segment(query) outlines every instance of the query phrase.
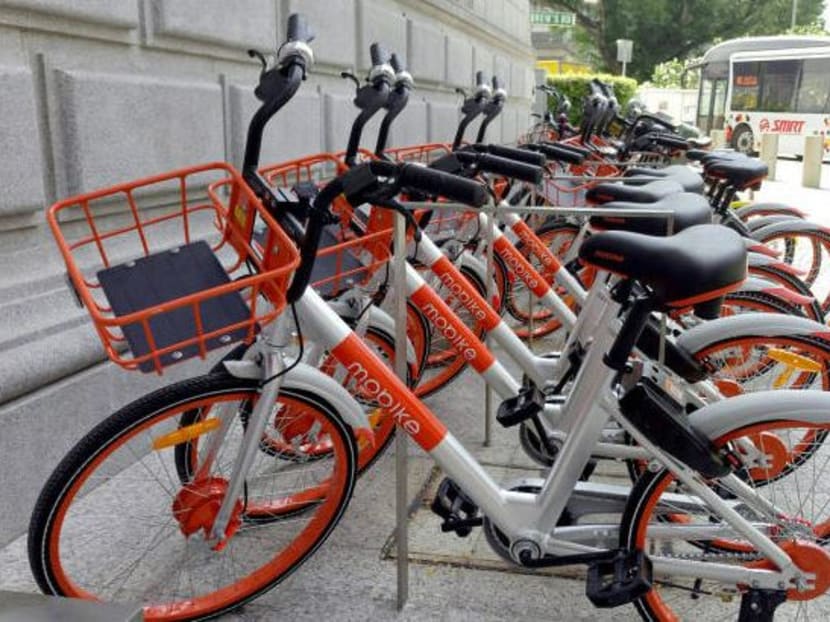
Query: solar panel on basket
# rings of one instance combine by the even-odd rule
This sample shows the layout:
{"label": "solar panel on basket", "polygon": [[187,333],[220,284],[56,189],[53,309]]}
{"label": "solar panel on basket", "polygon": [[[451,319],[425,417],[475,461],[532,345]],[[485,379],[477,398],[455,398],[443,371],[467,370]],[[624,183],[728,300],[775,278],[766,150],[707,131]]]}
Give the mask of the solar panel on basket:
{"label": "solar panel on basket", "polygon": [[[48,220],[62,254],[73,286],[90,314],[108,357],[124,368],[161,372],[167,366],[239,340],[250,340],[262,326],[276,317],[285,305],[284,290],[300,259],[296,248],[234,169],[221,162],[183,169],[113,186],[60,201],[49,209]],[[261,227],[258,242],[251,241],[255,226]]]}

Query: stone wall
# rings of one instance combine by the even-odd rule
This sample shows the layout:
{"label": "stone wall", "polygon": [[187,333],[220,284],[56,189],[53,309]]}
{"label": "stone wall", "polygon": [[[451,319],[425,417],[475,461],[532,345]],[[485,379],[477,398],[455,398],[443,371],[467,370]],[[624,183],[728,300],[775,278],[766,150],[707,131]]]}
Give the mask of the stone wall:
{"label": "stone wall", "polygon": [[[239,165],[248,121],[257,104],[252,92],[259,67],[244,52],[251,47],[271,51],[284,36],[286,15],[294,11],[304,12],[318,36],[312,44],[318,62],[297,96],[272,123],[265,138],[263,164],[315,152],[344,149],[354,112],[352,85],[339,77],[339,71],[350,68],[362,76],[369,65],[369,43],[377,40],[406,59],[418,88],[392,130],[391,146],[452,139],[460,100],[455,87],[470,88],[476,69],[500,76],[511,97],[502,117],[490,125],[487,140],[510,143],[527,126],[533,80],[528,0],[0,0],[0,375],[0,470],[5,473],[3,501],[0,505],[0,546],[23,531],[37,491],[61,455],[97,420],[163,379],[122,372],[107,362],[85,313],[76,307],[64,281],[64,270],[44,221],[45,206],[69,195],[186,165],[222,159]],[[179,377],[205,367],[202,363],[183,365],[172,374]],[[364,135],[364,145],[374,145],[378,123],[371,124]]]}

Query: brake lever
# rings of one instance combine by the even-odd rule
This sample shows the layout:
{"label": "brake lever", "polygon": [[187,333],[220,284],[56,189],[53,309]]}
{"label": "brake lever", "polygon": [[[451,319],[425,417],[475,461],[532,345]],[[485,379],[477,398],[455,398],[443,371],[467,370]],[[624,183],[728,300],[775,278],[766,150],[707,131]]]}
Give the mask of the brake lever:
{"label": "brake lever", "polygon": [[259,60],[262,66],[260,74],[261,75],[267,70],[268,64],[266,57],[262,53],[255,49],[250,49],[246,51],[250,57]]}
{"label": "brake lever", "polygon": [[361,85],[360,80],[355,75],[350,72],[346,71],[341,71],[340,76],[344,79],[349,79],[353,81],[356,89],[359,89]]}
{"label": "brake lever", "polygon": [[422,234],[420,228],[411,211],[399,203],[396,199],[393,198],[383,201],[374,202],[373,204],[379,207],[390,209],[403,216],[407,224],[407,226],[412,228],[413,232],[413,240],[417,243],[421,242]]}

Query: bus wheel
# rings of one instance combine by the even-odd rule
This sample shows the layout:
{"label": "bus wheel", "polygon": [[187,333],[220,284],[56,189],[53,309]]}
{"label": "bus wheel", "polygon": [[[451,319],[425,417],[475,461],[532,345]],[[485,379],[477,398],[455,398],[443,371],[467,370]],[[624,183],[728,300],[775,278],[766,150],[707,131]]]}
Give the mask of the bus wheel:
{"label": "bus wheel", "polygon": [[754,136],[750,127],[744,125],[739,127],[733,132],[732,139],[732,146],[737,151],[749,155],[754,152]]}

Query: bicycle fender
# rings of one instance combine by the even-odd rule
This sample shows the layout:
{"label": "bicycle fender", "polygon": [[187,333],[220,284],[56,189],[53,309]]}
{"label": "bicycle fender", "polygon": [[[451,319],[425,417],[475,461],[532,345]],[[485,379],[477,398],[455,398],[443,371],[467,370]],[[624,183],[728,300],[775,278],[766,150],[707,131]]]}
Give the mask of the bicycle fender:
{"label": "bicycle fender", "polygon": [[792,215],[786,214],[774,214],[759,217],[749,221],[746,225],[749,231],[753,233],[765,227],[774,224],[789,222],[802,219]]}
{"label": "bicycle fender", "polygon": [[766,337],[809,336],[818,336],[826,339],[830,332],[827,326],[807,318],[775,313],[753,313],[725,317],[703,323],[681,334],[676,340],[678,345],[689,352],[696,352],[725,339],[755,336]]}
{"label": "bicycle fender", "polygon": [[[377,306],[373,305],[369,310],[369,320],[370,326],[386,333],[394,339],[396,334],[395,326],[395,322],[391,315]],[[406,346],[406,352],[407,362],[413,365],[417,366],[417,358],[414,347],[411,340],[407,337]]]}
{"label": "bicycle fender", "polygon": [[797,218],[802,218],[806,215],[802,211],[785,203],[769,202],[762,202],[760,203],[755,203],[736,208],[734,209],[734,213],[741,218],[758,214],[786,214],[791,215]]}
{"label": "bicycle fender", "polygon": [[793,421],[817,424],[827,424],[830,420],[830,393],[819,391],[785,390],[773,390],[741,395],[713,403],[691,413],[688,420],[693,427],[711,439],[715,439],[731,431],[750,425],[772,421]]}
{"label": "bicycle fender", "polygon": [[[289,388],[301,390],[316,395],[322,395],[340,415],[347,424],[356,429],[371,429],[367,416],[362,407],[345,388],[331,377],[317,369],[305,363],[297,363],[285,376],[282,386]],[[256,380],[262,378],[262,368],[253,360],[243,360],[236,361],[227,361],[223,363],[228,372],[235,377]]]}
{"label": "bicycle fender", "polygon": [[759,239],[764,239],[765,237],[783,233],[818,232],[827,234],[828,230],[811,221],[800,219],[790,219],[773,223],[755,230],[752,233],[752,237]]}

